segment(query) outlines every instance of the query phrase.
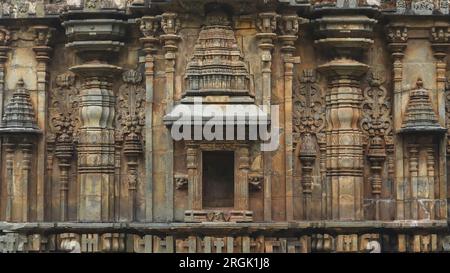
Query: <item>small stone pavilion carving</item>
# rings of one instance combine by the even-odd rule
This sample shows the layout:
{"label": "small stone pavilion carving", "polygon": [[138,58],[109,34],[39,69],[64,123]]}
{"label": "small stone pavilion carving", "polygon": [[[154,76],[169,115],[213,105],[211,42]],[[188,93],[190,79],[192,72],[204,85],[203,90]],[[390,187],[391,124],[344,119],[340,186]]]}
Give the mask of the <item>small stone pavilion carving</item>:
{"label": "small stone pavilion carving", "polygon": [[440,204],[445,200],[440,200],[439,194],[442,182],[442,174],[443,170],[439,166],[438,161],[440,157],[440,151],[439,146],[442,145],[444,133],[448,130],[440,124],[436,114],[432,106],[429,90],[425,89],[422,79],[418,78],[416,88],[410,91],[409,99],[404,116],[402,126],[398,132],[403,138],[404,144],[407,151],[408,159],[404,166],[405,174],[409,181],[405,186],[405,199],[408,201],[406,205],[410,208],[410,215],[406,215],[407,218],[416,219],[435,219],[440,217],[442,213]]}
{"label": "small stone pavilion carving", "polygon": [[[202,129],[208,124],[215,127],[214,131],[231,120],[231,126],[246,125],[245,138],[236,141],[234,136],[230,140],[225,140],[225,135],[218,141],[208,141],[207,136],[187,141],[188,188],[189,208],[185,213],[185,222],[213,222],[217,221],[234,222],[247,222],[252,221],[252,212],[248,210],[249,206],[249,185],[254,179],[248,175],[250,167],[249,156],[250,140],[248,127],[258,125],[267,126],[267,114],[256,106],[254,96],[250,90],[251,81],[248,68],[236,40],[234,32],[231,26],[230,15],[224,12],[220,6],[212,5],[206,17],[205,24],[201,30],[191,58],[186,67],[185,80],[185,90],[181,103],[177,106],[164,118],[166,125],[171,126],[178,124],[188,125],[193,122],[192,130],[200,124]],[[205,110],[197,111],[198,103],[205,104]],[[210,113],[215,113],[212,121]],[[187,136],[193,136],[192,132],[188,132]],[[208,166],[202,163],[208,161]],[[196,121],[202,122],[197,125]]]}
{"label": "small stone pavilion carving", "polygon": [[37,125],[35,114],[29,92],[24,86],[24,82],[21,78],[17,84],[15,90],[6,106],[0,127],[0,135],[2,136],[3,144],[6,154],[6,188],[7,192],[6,197],[6,209],[5,218],[9,221],[30,221],[30,205],[32,202],[29,194],[33,186],[31,178],[32,166],[33,145],[35,144],[37,135],[42,133]]}
{"label": "small stone pavilion carving", "polygon": [[423,81],[419,78],[416,84],[416,89],[412,90],[410,94],[409,102],[407,106],[404,120],[401,128],[398,133],[411,133],[415,132],[420,133],[430,133],[434,132],[439,133],[443,133],[447,129],[440,125],[437,116],[432,107],[428,90],[423,87]]}

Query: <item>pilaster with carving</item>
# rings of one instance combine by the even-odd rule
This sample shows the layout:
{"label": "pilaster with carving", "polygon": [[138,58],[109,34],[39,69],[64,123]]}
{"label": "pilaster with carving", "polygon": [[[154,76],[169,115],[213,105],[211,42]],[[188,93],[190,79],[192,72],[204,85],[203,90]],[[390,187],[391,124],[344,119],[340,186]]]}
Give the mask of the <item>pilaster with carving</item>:
{"label": "pilaster with carving", "polygon": [[[2,123],[3,109],[4,100],[5,86],[5,75],[6,69],[5,64],[8,60],[8,52],[10,51],[9,42],[10,44],[11,35],[10,31],[6,28],[4,27],[0,27],[0,127]],[[3,158],[3,154],[1,152],[0,154],[0,162],[1,162]],[[2,143],[3,139],[1,137],[0,139],[0,147],[2,147]],[[0,175],[2,175],[1,170],[0,171]]]}
{"label": "pilaster with carving", "polygon": [[[160,37],[163,43],[163,48],[165,52],[164,56],[166,64],[165,72],[166,80],[165,88],[166,100],[166,113],[170,113],[173,107],[175,87],[175,77],[176,55],[178,49],[177,42],[181,39],[177,32],[180,31],[181,23],[177,13],[165,13],[161,15],[161,27],[164,33]],[[165,191],[166,209],[165,213],[168,221],[173,220],[174,215],[173,182],[174,177],[173,173],[174,165],[174,147],[173,140],[170,134],[168,134],[167,145],[167,150],[165,158],[166,166]]]}
{"label": "pilaster with carving", "polygon": [[[38,104],[36,105],[37,115],[37,123],[40,128],[45,128],[48,121],[48,113],[47,109],[48,105],[48,88],[49,76],[48,67],[50,60],[50,55],[52,51],[51,43],[54,35],[54,29],[47,26],[33,26],[33,30],[35,34],[34,46],[33,48],[37,62],[37,84]],[[37,177],[37,220],[44,221],[45,192],[46,166],[46,132],[44,129],[42,137],[38,140]]]}
{"label": "pilaster with carving", "polygon": [[[5,85],[5,63],[6,63],[8,59],[8,55],[7,55],[11,48],[9,46],[10,41],[11,37],[10,31],[6,28],[1,26],[0,31],[0,117],[3,116],[3,101]],[[2,121],[0,119],[0,125]]]}
{"label": "pilaster with carving", "polygon": [[55,156],[58,160],[58,164],[60,172],[59,184],[60,200],[60,210],[59,219],[62,221],[68,221],[68,195],[70,182],[75,180],[69,174],[73,161],[74,151],[74,147],[77,141],[77,135],[80,124],[80,120],[78,115],[79,105],[79,90],[75,86],[75,75],[71,72],[67,72],[57,76],[55,80],[56,87],[50,91],[50,104],[51,106],[49,110],[51,123],[50,127],[54,136],[55,148],[54,152]]}
{"label": "pilaster with carving", "polygon": [[[304,217],[308,218],[311,212],[312,179],[311,175],[314,168],[317,156],[322,143],[325,144],[325,137],[324,133],[325,121],[325,103],[323,90],[317,83],[317,78],[313,69],[307,69],[302,71],[294,85],[293,102],[293,137],[296,153],[302,166],[302,176],[301,181],[303,193],[303,207]],[[327,188],[323,180],[321,187],[325,194],[322,194],[322,208],[325,209],[326,207]],[[320,150],[319,160],[325,159],[325,153]],[[326,173],[321,168],[321,172]]]}
{"label": "pilaster with carving", "polygon": [[117,115],[117,120],[116,139],[123,141],[123,151],[127,161],[128,201],[129,199],[128,208],[129,212],[128,215],[130,221],[137,221],[137,207],[136,203],[137,195],[137,190],[139,187],[139,183],[143,183],[139,179],[138,160],[143,153],[142,140],[142,131],[145,124],[145,115],[144,111],[145,105],[145,90],[141,85],[143,78],[142,74],[136,70],[127,70],[122,76],[124,84],[120,87],[118,92]]}
{"label": "pilaster with carving", "polygon": [[[79,108],[80,122],[79,139],[77,148],[78,160],[78,182],[79,188],[78,221],[110,221],[115,219],[116,209],[115,202],[117,202],[116,197],[115,164],[116,147],[115,138],[115,110],[116,98],[113,91],[115,76],[122,72],[122,68],[113,64],[116,56],[124,44],[122,40],[125,35],[125,22],[121,20],[110,20],[107,16],[115,16],[106,12],[101,19],[95,19],[76,20],[76,14],[70,13],[64,14],[64,20],[63,25],[66,29],[67,42],[66,47],[72,49],[78,56],[81,63],[69,69],[82,79],[82,86],[80,90],[80,103]],[[92,31],[100,28],[105,31]]]}
{"label": "pilaster with carving", "polygon": [[[404,53],[406,49],[408,40],[408,29],[404,24],[396,23],[392,23],[386,27],[388,46],[391,53],[393,68],[392,74],[393,88],[393,96],[392,109],[402,109],[402,103],[401,95],[403,88],[402,84],[403,78],[403,61]],[[405,210],[403,189],[405,188],[405,183],[404,179],[399,179],[395,178],[396,191],[396,207],[397,219],[405,219]],[[395,151],[394,158],[401,158],[404,154],[402,142],[398,136],[394,136],[394,143],[395,149],[386,149]],[[392,120],[393,118],[393,127],[394,131],[400,129],[402,117],[400,111],[393,111]],[[403,164],[391,164],[395,166],[392,175],[404,173]]]}
{"label": "pilaster with carving", "polygon": [[[334,220],[363,220],[363,162],[362,131],[359,125],[361,117],[361,103],[362,99],[361,80],[369,68],[363,61],[363,50],[369,48],[373,42],[372,37],[372,30],[376,20],[370,18],[366,15],[361,15],[358,21],[349,27],[346,23],[351,21],[352,11],[344,9],[341,15],[325,14],[315,20],[317,38],[315,42],[329,58],[328,62],[319,66],[318,70],[328,78],[328,89],[326,97],[326,114],[327,118],[326,139],[327,159],[326,168],[328,185],[330,186],[331,202],[331,213],[330,218]],[[351,35],[354,31],[358,33],[358,39]],[[339,30],[346,29],[345,34]]]}
{"label": "pilaster with carving", "polygon": [[295,42],[297,41],[300,24],[303,20],[295,14],[281,15],[280,29],[281,33],[279,37],[282,44],[281,49],[284,59],[284,111],[285,109],[284,117],[285,125],[284,123],[285,135],[285,156],[286,160],[285,164],[286,186],[286,210],[287,220],[293,220],[294,216],[294,199],[293,170],[293,137],[292,139],[293,128],[292,113],[293,109],[292,100],[293,74],[294,64],[300,63],[300,58],[293,56],[295,49]]}
{"label": "pilaster with carving", "polygon": [[159,40],[156,36],[160,26],[160,18],[153,16],[145,16],[139,19],[140,26],[139,26],[142,36],[140,39],[145,55],[145,133],[145,186],[145,193],[146,207],[145,211],[146,219],[151,221],[153,218],[153,119],[154,85],[154,73],[155,55],[157,50],[156,46],[159,44]]}
{"label": "pilaster with carving", "polygon": [[[259,47],[261,54],[261,66],[262,88],[262,105],[266,107],[266,111],[270,113],[271,100],[272,70],[271,68],[272,64],[272,52],[274,48],[274,41],[278,35],[275,32],[277,28],[277,22],[280,16],[274,12],[266,12],[258,14],[256,24],[258,32],[256,36],[259,41],[258,47]],[[272,168],[272,162],[271,153],[264,152],[263,155],[264,168],[265,172],[264,177],[264,221],[270,221],[272,218],[272,175],[270,171]]]}
{"label": "pilaster with carving", "polygon": [[384,76],[382,71],[372,71],[368,77],[369,85],[363,92],[362,112],[361,127],[367,140],[367,158],[370,164],[371,176],[370,180],[371,186],[371,193],[375,198],[375,220],[380,220],[380,205],[379,201],[382,191],[382,181],[384,180],[382,174],[383,168],[387,155],[387,146],[393,146],[392,128],[391,109],[390,101],[387,90],[382,85],[384,82]]}
{"label": "pilaster with carving", "polygon": [[[444,148],[440,148],[439,154],[441,155],[438,160],[440,163],[441,168],[437,168],[438,176],[443,176],[442,179],[430,177],[433,181],[428,183],[438,184],[439,188],[434,188],[431,184],[429,188],[433,189],[433,199],[435,191],[440,200],[445,200],[448,198],[446,188],[447,190],[447,172],[440,173],[440,169],[449,164],[450,144],[449,136],[450,128],[450,123],[446,118],[449,114],[448,110],[449,100],[448,102],[447,77],[447,53],[450,46],[450,26],[448,23],[436,22],[430,31],[430,41],[436,63],[436,86],[438,110],[438,118],[441,124],[446,124],[447,129],[447,134],[443,136],[439,147],[446,147]],[[446,206],[440,205],[439,206],[438,218],[447,218]],[[433,157],[433,148],[429,153],[429,157]],[[434,183],[435,179],[440,183]]]}

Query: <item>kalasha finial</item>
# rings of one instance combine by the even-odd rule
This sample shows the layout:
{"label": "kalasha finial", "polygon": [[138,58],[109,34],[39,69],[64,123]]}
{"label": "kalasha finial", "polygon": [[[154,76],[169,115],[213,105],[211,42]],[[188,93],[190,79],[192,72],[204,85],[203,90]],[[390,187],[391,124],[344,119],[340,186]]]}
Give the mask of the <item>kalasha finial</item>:
{"label": "kalasha finial", "polygon": [[420,77],[417,79],[416,86],[418,89],[420,88],[423,88],[423,81],[421,77]]}

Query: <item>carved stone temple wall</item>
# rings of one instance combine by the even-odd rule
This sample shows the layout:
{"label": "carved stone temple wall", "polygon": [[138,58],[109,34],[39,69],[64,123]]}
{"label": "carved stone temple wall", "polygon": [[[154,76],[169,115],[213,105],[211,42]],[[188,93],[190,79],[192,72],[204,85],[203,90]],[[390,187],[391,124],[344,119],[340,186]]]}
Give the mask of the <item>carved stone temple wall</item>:
{"label": "carved stone temple wall", "polygon": [[[450,252],[449,214],[450,186],[448,182],[450,144],[450,75],[449,71],[450,29],[448,0],[345,1],[341,0],[174,0],[170,1],[116,0],[8,0],[0,2],[0,252],[215,252]],[[213,109],[234,109],[242,119],[233,129],[243,129],[241,138],[211,139],[195,131],[210,129],[206,114],[195,110],[198,102]],[[194,138],[179,140],[171,135],[181,115],[197,122],[179,132]],[[267,140],[265,133],[250,134],[251,126],[263,126],[280,144],[273,150],[262,149]],[[213,122],[215,134],[228,111]],[[251,111],[264,118],[256,120]]]}

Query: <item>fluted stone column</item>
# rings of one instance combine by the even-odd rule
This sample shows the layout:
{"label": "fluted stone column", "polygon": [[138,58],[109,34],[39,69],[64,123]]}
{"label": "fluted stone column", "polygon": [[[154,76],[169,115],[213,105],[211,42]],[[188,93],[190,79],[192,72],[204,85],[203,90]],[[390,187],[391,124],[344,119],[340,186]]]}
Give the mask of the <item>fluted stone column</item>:
{"label": "fluted stone column", "polygon": [[368,65],[361,62],[363,58],[362,51],[370,46],[374,42],[371,38],[373,24],[377,21],[363,15],[359,15],[349,10],[342,15],[323,14],[321,18],[315,19],[317,38],[315,43],[323,49],[323,54],[329,57],[329,61],[319,66],[318,70],[328,78],[328,89],[326,97],[326,118],[327,122],[326,133],[327,145],[326,149],[327,157],[326,168],[327,182],[330,186],[331,202],[331,211],[327,215],[334,220],[363,220],[363,158],[362,131],[360,127],[362,92],[360,84],[361,79],[368,69]]}

